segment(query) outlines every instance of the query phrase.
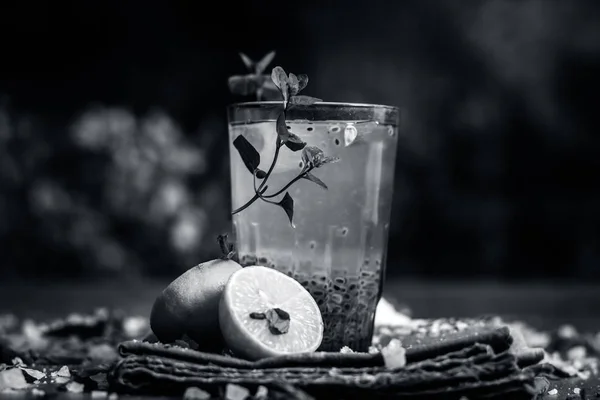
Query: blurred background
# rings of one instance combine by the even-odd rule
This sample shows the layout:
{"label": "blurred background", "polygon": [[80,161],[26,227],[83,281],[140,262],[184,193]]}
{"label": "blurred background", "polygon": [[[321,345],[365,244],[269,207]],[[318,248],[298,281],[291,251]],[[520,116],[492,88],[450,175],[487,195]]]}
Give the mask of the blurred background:
{"label": "blurred background", "polygon": [[453,0],[256,2],[203,4],[189,1],[142,1],[91,0],[75,2],[19,1],[0,8],[0,281],[156,277],[174,277],[186,269],[219,254],[216,235],[230,230],[229,158],[225,105],[244,99],[228,93],[227,77],[247,72],[237,53],[243,51],[256,61],[272,49],[277,52],[274,64],[311,77],[306,93],[331,101],[382,103],[401,107],[403,111],[388,262],[389,276],[425,279],[475,279],[578,282],[600,281],[600,132],[598,120],[600,83],[600,5],[597,1],[507,0]]}

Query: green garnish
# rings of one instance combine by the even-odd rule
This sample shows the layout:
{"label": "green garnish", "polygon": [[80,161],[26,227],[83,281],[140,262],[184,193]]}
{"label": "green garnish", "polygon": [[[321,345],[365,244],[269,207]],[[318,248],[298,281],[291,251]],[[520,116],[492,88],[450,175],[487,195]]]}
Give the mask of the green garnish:
{"label": "green garnish", "polygon": [[[294,200],[286,190],[300,179],[306,179],[318,185],[324,189],[328,189],[327,185],[311,172],[315,169],[329,163],[336,162],[339,158],[326,156],[320,148],[313,146],[307,146],[305,142],[288,129],[286,122],[286,113],[292,106],[310,106],[322,100],[311,96],[297,95],[308,85],[308,76],[304,74],[296,75],[292,73],[286,74],[282,67],[277,66],[272,70],[270,82],[278,89],[283,99],[283,105],[275,125],[277,135],[273,160],[267,172],[257,168],[260,164],[260,154],[244,136],[240,135],[235,138],[233,142],[245,165],[253,177],[255,195],[246,203],[232,212],[232,216],[244,210],[259,199],[263,201],[283,208],[293,228]],[[268,83],[263,74],[265,68],[272,60],[275,53],[271,52],[264,57],[259,63],[255,63],[244,54],[240,53],[243,62],[249,69],[253,69],[255,73],[242,77],[231,77],[229,81],[230,88],[233,93],[243,95],[256,94],[259,101]],[[293,153],[301,150],[302,169],[298,175],[280,189],[270,194],[266,194],[268,187],[267,182],[278,160],[280,149],[284,146]],[[280,202],[270,200],[286,192]],[[257,180],[262,181],[258,185]]]}

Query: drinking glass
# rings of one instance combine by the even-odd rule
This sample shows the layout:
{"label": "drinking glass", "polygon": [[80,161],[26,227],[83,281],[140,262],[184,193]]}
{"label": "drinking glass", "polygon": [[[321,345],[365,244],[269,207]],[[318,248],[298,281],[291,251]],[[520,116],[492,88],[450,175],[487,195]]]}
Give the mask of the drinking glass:
{"label": "drinking glass", "polygon": [[[327,185],[328,190],[306,179],[300,179],[287,190],[294,201],[294,228],[283,209],[259,200],[232,217],[238,254],[242,265],[262,265],[274,268],[296,279],[311,293],[321,310],[325,327],[321,351],[338,351],[345,345],[355,351],[367,351],[371,344],[376,306],[381,296],[385,276],[389,221],[391,212],[396,152],[398,137],[399,110],[394,107],[379,105],[321,102],[308,106],[294,106],[286,112],[287,127],[310,146],[316,146],[323,150],[325,155],[339,157],[339,161],[316,168],[311,172]],[[234,211],[255,196],[253,178],[233,145],[233,139],[242,134],[260,153],[260,169],[267,172],[272,162],[276,144],[276,121],[283,107],[282,102],[264,102],[236,103],[228,107],[232,203]],[[267,193],[275,193],[300,173],[303,167],[300,151],[294,152],[283,146],[268,182]]]}

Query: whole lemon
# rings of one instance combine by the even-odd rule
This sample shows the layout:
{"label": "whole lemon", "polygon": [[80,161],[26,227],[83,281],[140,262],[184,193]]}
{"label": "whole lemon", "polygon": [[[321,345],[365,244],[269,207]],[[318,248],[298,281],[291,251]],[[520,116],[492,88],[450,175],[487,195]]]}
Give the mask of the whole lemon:
{"label": "whole lemon", "polygon": [[230,259],[216,259],[198,265],[190,269],[171,282],[156,299],[151,312],[150,323],[152,331],[161,342],[168,343],[180,339],[184,334],[199,344],[201,350],[218,350],[223,343],[219,323],[219,302],[226,284],[233,273],[243,268],[238,263]]}

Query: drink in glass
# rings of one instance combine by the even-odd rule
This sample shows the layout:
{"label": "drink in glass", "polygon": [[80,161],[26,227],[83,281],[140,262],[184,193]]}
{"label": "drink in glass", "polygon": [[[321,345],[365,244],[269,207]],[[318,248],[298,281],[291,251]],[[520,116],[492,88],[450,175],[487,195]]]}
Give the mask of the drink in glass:
{"label": "drink in glass", "polygon": [[[356,351],[367,351],[372,339],[375,310],[381,295],[385,273],[389,222],[391,213],[399,113],[397,108],[377,105],[321,102],[308,106],[295,106],[286,112],[287,127],[310,146],[316,146],[323,150],[325,155],[339,157],[339,161],[317,168],[311,172],[328,186],[327,190],[308,180],[302,178],[287,190],[294,200],[294,228],[281,208],[259,200],[232,217],[241,265],[263,265],[272,267],[295,278],[311,293],[320,307],[325,325],[321,351],[338,351],[345,345]],[[272,161],[276,144],[276,120],[283,107],[281,102],[252,102],[235,104],[228,108],[230,144],[239,135],[243,135],[258,151],[261,158],[260,169],[267,171]],[[232,204],[234,210],[243,205],[255,195],[252,174],[248,171],[236,149],[230,145]],[[293,152],[284,146],[267,184],[267,193],[275,193],[299,174],[303,167],[301,151]]]}

